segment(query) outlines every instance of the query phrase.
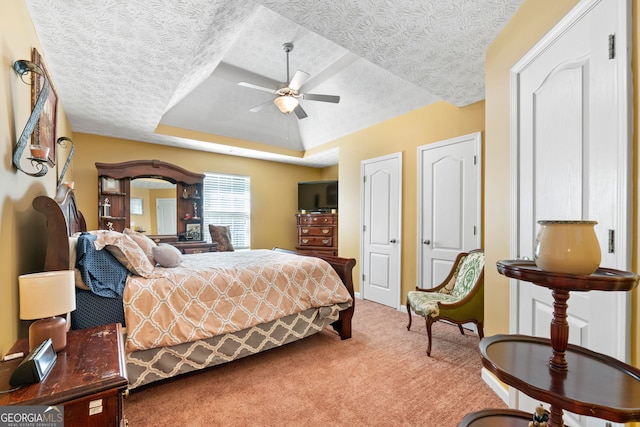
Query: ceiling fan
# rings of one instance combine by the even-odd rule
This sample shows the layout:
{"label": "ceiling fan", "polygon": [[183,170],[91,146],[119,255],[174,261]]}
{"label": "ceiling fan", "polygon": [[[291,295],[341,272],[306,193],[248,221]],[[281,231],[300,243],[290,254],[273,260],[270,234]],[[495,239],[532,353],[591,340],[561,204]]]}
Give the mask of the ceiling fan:
{"label": "ceiling fan", "polygon": [[333,103],[339,103],[341,96],[314,94],[308,94],[299,92],[303,84],[309,79],[310,75],[304,71],[298,70],[289,80],[289,54],[293,49],[293,43],[287,42],[282,47],[286,54],[287,68],[287,82],[281,84],[275,89],[265,87],[246,82],[239,82],[238,85],[270,93],[277,96],[275,99],[254,107],[249,111],[254,112],[259,111],[274,103],[282,113],[287,114],[294,112],[299,120],[307,117],[307,114],[299,103],[299,99]]}

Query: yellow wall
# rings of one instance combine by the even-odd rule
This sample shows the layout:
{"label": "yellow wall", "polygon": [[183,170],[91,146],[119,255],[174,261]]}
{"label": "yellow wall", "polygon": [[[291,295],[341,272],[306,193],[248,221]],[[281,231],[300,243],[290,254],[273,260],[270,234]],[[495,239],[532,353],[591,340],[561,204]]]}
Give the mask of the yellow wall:
{"label": "yellow wall", "polygon": [[76,186],[75,187],[79,205],[85,215],[88,228],[96,228],[98,207],[96,162],[113,163],[139,159],[154,159],[169,162],[196,173],[213,172],[250,176],[251,181],[251,217],[251,247],[255,249],[277,246],[294,249],[296,242],[297,182],[335,178],[335,168],[319,169],[252,159],[182,149],[134,141],[80,134],[75,134],[76,153],[74,157]]}
{"label": "yellow wall", "polygon": [[[20,331],[24,335],[25,325],[19,321],[18,298],[18,275],[38,271],[42,268],[44,253],[44,223],[40,220],[42,216],[31,207],[32,200],[39,195],[54,195],[57,180],[56,167],[43,178],[33,178],[15,169],[12,164],[13,147],[20,136],[31,112],[30,86],[23,83],[11,67],[14,61],[21,59],[31,60],[31,47],[37,48],[47,62],[46,55],[42,52],[29,15],[24,2],[3,0],[0,18],[0,98],[0,157],[2,161],[0,168],[0,209],[1,213],[0,234],[0,354],[4,354],[15,341]],[[58,107],[57,136],[71,136],[71,129],[61,103]],[[65,151],[58,151],[58,165],[60,169],[66,158]],[[65,176],[73,179],[73,167]],[[29,168],[28,162],[22,167]]]}
{"label": "yellow wall", "polygon": [[[633,209],[635,214],[633,218],[632,234],[633,238],[632,268],[634,272],[640,272],[640,259],[638,255],[640,252],[640,239],[638,239],[640,211],[638,204],[638,190],[640,186],[638,183],[639,176],[638,155],[638,136],[640,121],[639,122],[638,92],[637,88],[640,87],[640,68],[637,61],[640,57],[640,35],[638,31],[638,25],[640,22],[640,10],[634,0],[633,15],[632,38],[632,82],[633,92],[632,103],[633,115],[632,119],[633,127],[632,145],[633,155],[633,181],[635,185],[633,189]],[[640,307],[640,292],[636,288],[632,293],[631,345],[631,364],[640,368],[640,333],[639,316],[638,311]]]}
{"label": "yellow wall", "polygon": [[[339,139],[326,146],[340,146],[339,169],[339,256],[359,258],[360,252],[360,235],[361,161],[400,152],[403,159],[402,222],[401,251],[402,255],[401,268],[401,293],[403,301],[407,292],[415,288],[417,271],[416,259],[417,249],[417,147],[470,133],[484,131],[484,102],[479,102],[463,108],[458,108],[446,102],[439,102],[369,128]],[[354,271],[354,280],[359,291],[360,265],[359,261]]]}

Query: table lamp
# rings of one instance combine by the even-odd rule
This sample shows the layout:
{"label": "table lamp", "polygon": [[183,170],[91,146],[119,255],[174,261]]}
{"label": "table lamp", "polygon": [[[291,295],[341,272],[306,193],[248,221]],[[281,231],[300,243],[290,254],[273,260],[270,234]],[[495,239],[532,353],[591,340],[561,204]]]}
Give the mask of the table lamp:
{"label": "table lamp", "polygon": [[31,351],[48,338],[52,339],[54,348],[56,352],[65,348],[67,343],[67,323],[65,318],[59,316],[64,315],[76,309],[74,283],[74,271],[70,270],[63,271],[53,271],[29,274],[19,276],[20,310],[20,318],[24,320],[38,319],[29,326],[29,350]]}

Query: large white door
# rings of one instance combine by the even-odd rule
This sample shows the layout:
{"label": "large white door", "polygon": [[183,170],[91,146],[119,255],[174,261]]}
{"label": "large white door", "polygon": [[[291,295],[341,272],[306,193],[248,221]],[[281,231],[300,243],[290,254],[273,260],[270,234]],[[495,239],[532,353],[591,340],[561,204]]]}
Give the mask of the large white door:
{"label": "large white door", "polygon": [[401,183],[402,161],[401,153],[390,155],[363,161],[361,167],[363,184],[362,197],[362,267],[361,288],[363,292],[363,298],[398,309],[400,302],[400,250],[401,246],[400,237],[401,199],[402,187]]}
{"label": "large white door", "polygon": [[[629,232],[629,186],[630,136],[628,122],[628,74],[629,66],[626,50],[629,25],[629,6],[626,0],[588,0],[579,4],[527,55],[512,69],[512,80],[515,93],[512,117],[515,196],[511,198],[516,218],[512,256],[532,259],[539,219],[586,219],[599,221],[596,230],[603,255],[601,265],[625,270],[630,267],[630,244],[625,237]],[[572,292],[568,304],[569,342],[625,360],[629,359],[629,294],[617,292]],[[527,283],[512,281],[512,332],[548,338],[553,309],[550,290]],[[511,403],[529,412],[537,403],[517,392]],[[570,425],[603,426],[605,421],[569,416],[567,421]]]}
{"label": "large white door", "polygon": [[477,132],[472,134],[418,147],[418,190],[419,194],[418,207],[418,282],[420,287],[427,288],[433,287],[441,283],[450,271],[457,254],[478,248],[481,244],[481,205],[480,201],[481,179],[481,133]]}

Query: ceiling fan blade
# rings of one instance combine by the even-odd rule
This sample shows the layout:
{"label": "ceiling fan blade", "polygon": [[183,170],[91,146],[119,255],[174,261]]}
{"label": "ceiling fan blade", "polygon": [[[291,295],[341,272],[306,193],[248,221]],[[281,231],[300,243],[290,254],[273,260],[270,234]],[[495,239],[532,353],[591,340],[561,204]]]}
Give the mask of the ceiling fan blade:
{"label": "ceiling fan blade", "polygon": [[241,86],[249,88],[258,90],[269,93],[274,94],[276,93],[276,90],[256,85],[251,83],[245,82],[239,82],[238,85]]}
{"label": "ceiling fan blade", "polygon": [[302,94],[301,97],[306,100],[317,101],[335,103],[339,103],[340,99],[340,96],[329,95],[311,94]]}
{"label": "ceiling fan blade", "polygon": [[317,86],[323,83],[349,66],[359,59],[359,57],[347,51],[343,56],[323,70],[316,74],[305,83],[304,84],[303,91],[308,91],[312,90]]}
{"label": "ceiling fan blade", "polygon": [[269,101],[265,102],[256,106],[249,110],[251,112],[258,112],[274,104],[272,100]]}
{"label": "ceiling fan blade", "polygon": [[250,83],[261,87],[277,89],[280,82],[271,79],[238,67],[222,62],[221,61],[211,75],[213,77],[217,78],[236,84],[241,81]]}
{"label": "ceiling fan blade", "polygon": [[304,110],[301,106],[301,105],[297,104],[299,105],[294,109],[294,113],[295,113],[298,119],[303,119],[309,116],[307,114]]}
{"label": "ceiling fan blade", "polygon": [[294,75],[290,82],[288,86],[291,90],[298,91],[304,83],[305,82],[309,79],[310,75],[304,71],[298,70]]}

